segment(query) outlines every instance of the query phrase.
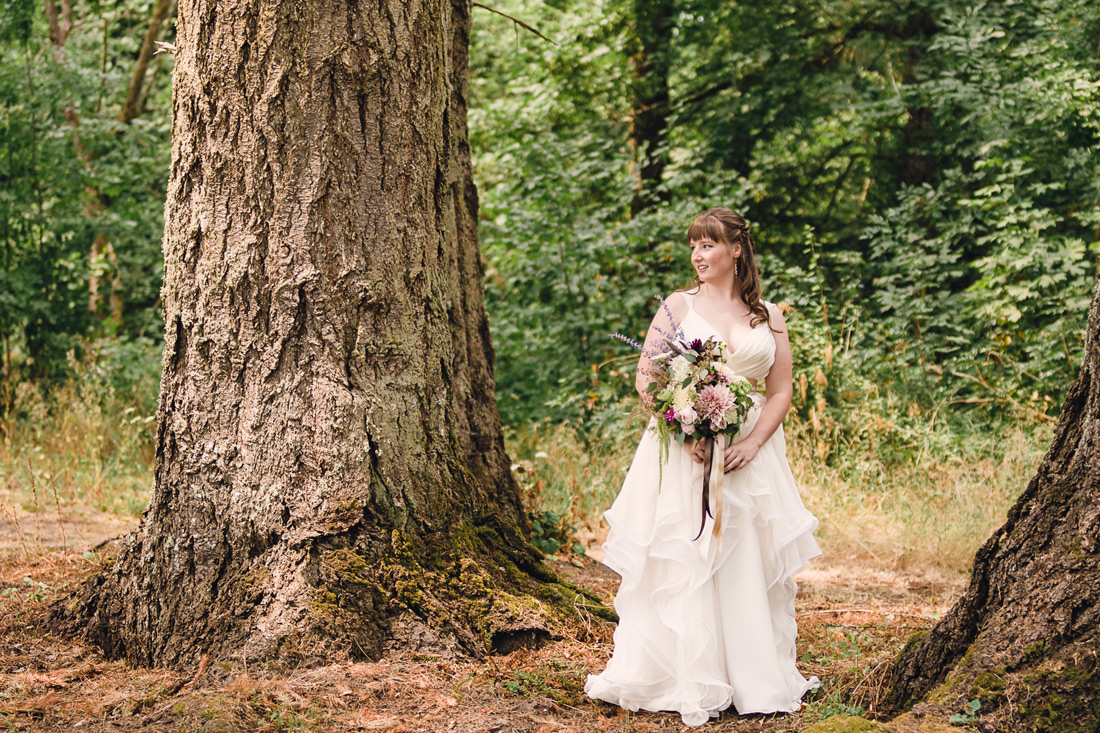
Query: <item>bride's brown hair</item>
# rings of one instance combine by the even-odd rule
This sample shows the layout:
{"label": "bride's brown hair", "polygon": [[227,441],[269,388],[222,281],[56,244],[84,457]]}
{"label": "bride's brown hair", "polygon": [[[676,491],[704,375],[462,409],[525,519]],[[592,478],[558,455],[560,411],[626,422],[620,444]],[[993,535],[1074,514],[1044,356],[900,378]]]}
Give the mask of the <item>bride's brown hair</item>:
{"label": "bride's brown hair", "polygon": [[[688,243],[706,239],[732,246],[735,242],[741,244],[741,253],[738,263],[736,278],[740,287],[741,298],[753,315],[750,321],[752,328],[765,321],[771,327],[769,313],[761,297],[759,270],[756,261],[754,243],[748,223],[741,215],[728,208],[716,207],[705,211],[693,220],[687,230]],[[698,275],[695,283],[699,284]]]}

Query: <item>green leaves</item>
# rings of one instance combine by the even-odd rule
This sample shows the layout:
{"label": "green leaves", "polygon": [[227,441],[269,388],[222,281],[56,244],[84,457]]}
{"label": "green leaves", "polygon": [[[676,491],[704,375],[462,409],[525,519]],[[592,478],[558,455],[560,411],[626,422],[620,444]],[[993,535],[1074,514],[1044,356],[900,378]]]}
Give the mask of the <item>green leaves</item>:
{"label": "green leaves", "polygon": [[36,2],[32,0],[0,0],[0,41],[14,42],[24,45],[28,43],[32,32]]}
{"label": "green leaves", "polygon": [[948,722],[954,725],[970,725],[977,719],[978,713],[981,707],[981,701],[977,699],[969,701],[961,714],[954,714],[949,717]]}
{"label": "green leaves", "polygon": [[[54,380],[67,374],[67,355],[84,341],[101,335],[158,336],[161,330],[159,308],[164,199],[170,148],[170,57],[156,59],[147,79],[147,112],[126,126],[116,120],[133,68],[135,54],[147,29],[148,1],[76,6],[73,28],[61,49],[50,43],[45,15],[32,3],[10,0],[0,4],[0,179],[6,181],[0,192],[0,293],[0,359],[12,367],[6,379]],[[122,320],[108,317],[112,292],[122,304]],[[98,282],[98,314],[90,312],[92,279]]]}
{"label": "green leaves", "polygon": [[668,163],[660,188],[668,198],[632,217],[629,205],[636,179],[629,151],[631,6],[626,2],[538,4],[517,0],[512,10],[561,42],[558,47],[503,32],[477,17],[471,121],[482,201],[482,244],[489,266],[487,303],[492,321],[501,409],[507,423],[542,417],[593,417],[601,408],[634,399],[625,348],[601,338],[608,330],[642,335],[656,307],[649,297],[691,284],[683,243],[687,222],[708,205],[728,205],[745,212],[754,225],[767,298],[821,311],[827,339],[857,345],[867,374],[907,379],[933,364],[960,398],[987,405],[984,386],[953,374],[977,375],[997,393],[1051,409],[1073,377],[1098,252],[1100,104],[1095,48],[1100,12],[1092,3],[1037,0],[966,7],[924,0],[900,8],[881,0],[853,3],[807,0],[778,5],[686,0],[670,31]]}

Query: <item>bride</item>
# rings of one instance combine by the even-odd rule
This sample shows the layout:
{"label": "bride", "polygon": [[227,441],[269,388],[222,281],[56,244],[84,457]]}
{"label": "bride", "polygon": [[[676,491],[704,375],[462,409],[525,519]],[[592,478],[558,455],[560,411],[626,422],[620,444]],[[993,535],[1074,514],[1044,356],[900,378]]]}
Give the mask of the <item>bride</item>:
{"label": "bride", "polygon": [[820,551],[812,535],[818,521],[801,502],[787,459],[782,423],[792,397],[791,354],[783,316],[775,305],[762,300],[751,234],[744,219],[728,208],[713,208],[699,215],[688,228],[691,258],[698,280],[697,287],[671,295],[653,320],[638,367],[636,387],[646,401],[651,355],[661,351],[662,331],[671,334],[680,328],[688,339],[715,337],[727,343],[729,366],[764,391],[722,457],[724,471],[719,490],[711,489],[712,515],[723,518],[716,534],[710,517],[701,535],[703,458],[701,444],[687,440],[681,450],[674,444],[661,471],[655,429],[645,431],[618,497],[605,515],[610,527],[604,562],[622,577],[614,605],[619,617],[612,657],[603,673],[589,676],[584,689],[589,696],[630,710],[677,711],[686,725],[700,726],[733,704],[739,714],[797,711],[804,693],[818,685],[817,678],[805,679],[796,668],[795,575]]}

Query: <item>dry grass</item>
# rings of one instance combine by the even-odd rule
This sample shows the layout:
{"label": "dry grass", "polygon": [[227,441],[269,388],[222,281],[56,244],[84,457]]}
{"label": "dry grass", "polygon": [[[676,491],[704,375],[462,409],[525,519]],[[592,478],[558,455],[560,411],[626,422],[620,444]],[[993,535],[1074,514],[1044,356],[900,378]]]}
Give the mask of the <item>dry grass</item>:
{"label": "dry grass", "polygon": [[51,386],[48,392],[26,381],[7,386],[0,425],[0,503],[8,507],[0,517],[10,522],[35,514],[78,520],[81,515],[106,512],[127,516],[138,516],[147,502],[154,451],[157,350],[139,342],[124,348],[114,341],[86,343],[82,361],[69,356],[69,380]]}
{"label": "dry grass", "polygon": [[[595,619],[537,650],[522,650],[507,656],[465,661],[399,656],[368,664],[341,659],[324,668],[271,670],[226,663],[180,675],[166,670],[133,668],[103,659],[97,651],[73,640],[53,638],[42,627],[48,603],[62,597],[103,559],[92,548],[136,521],[90,510],[78,518],[71,516],[72,504],[19,514],[10,503],[0,565],[0,657],[0,724],[17,731],[292,731],[593,731],[684,730],[673,714],[634,714],[586,699],[582,692],[585,675],[601,670],[610,654],[613,627]],[[964,576],[911,566],[902,572],[825,538],[826,562],[802,574],[798,607],[801,633],[800,668],[824,681],[799,714],[779,716],[723,716],[707,729],[719,731],[794,731],[828,715],[873,712],[880,706],[882,673],[912,632],[929,626],[959,592]],[[533,497],[553,501],[557,485],[572,490],[597,472],[610,477],[617,468],[609,451],[593,459],[575,443],[547,441],[548,455],[531,458],[520,475]],[[603,505],[614,492],[608,480],[603,493],[577,492],[562,509],[595,549],[604,532],[596,519],[580,520]],[[591,559],[557,562],[559,571],[609,600],[618,580]],[[573,478],[560,476],[563,464],[582,467]]]}
{"label": "dry grass", "polygon": [[796,428],[789,448],[791,463],[807,506],[821,519],[819,538],[836,549],[896,571],[917,568],[926,572],[963,573],[968,570],[978,547],[1005,521],[1008,511],[1033,475],[1051,440],[1051,426],[1018,423],[984,436],[970,436],[965,443],[930,435],[925,446],[918,443],[909,460],[887,463],[871,447],[851,454],[834,464],[817,459],[812,440]]}
{"label": "dry grass", "polygon": [[75,364],[77,377],[54,388],[47,397],[26,383],[18,385],[6,419],[0,420],[0,558],[31,557],[52,548],[69,547],[89,549],[109,537],[118,536],[144,508],[148,500],[153,458],[154,417],[138,406],[142,400],[122,399],[93,362],[85,365]]}
{"label": "dry grass", "polygon": [[[788,454],[805,503],[821,521],[818,538],[836,553],[890,571],[913,571],[951,576],[966,573],[977,547],[1004,521],[1009,509],[1034,472],[1052,437],[1050,424],[1015,423],[964,436],[941,431],[899,435],[894,424],[868,414],[870,441],[836,450],[834,441],[829,460],[821,460],[821,435],[808,423],[800,423],[794,415],[787,420]],[[635,425],[620,440],[584,442],[571,425],[549,425],[510,434],[507,445],[531,507],[556,511],[595,554],[607,530],[600,515],[614,500],[643,427]],[[884,451],[872,439],[877,433],[894,444]],[[905,442],[900,458],[897,442]]]}

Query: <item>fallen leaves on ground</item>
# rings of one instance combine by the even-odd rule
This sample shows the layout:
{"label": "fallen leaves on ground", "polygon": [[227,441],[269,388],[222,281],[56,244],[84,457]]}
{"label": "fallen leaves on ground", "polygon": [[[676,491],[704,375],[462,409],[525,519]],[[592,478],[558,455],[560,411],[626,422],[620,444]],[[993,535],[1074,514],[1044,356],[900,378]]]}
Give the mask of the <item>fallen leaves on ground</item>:
{"label": "fallen leaves on ground", "polygon": [[[105,659],[93,648],[43,632],[48,604],[96,568],[74,551],[49,551],[0,564],[0,609],[0,680],[0,724],[13,731],[289,731],[485,731],[547,733],[684,730],[677,715],[666,713],[633,713],[585,698],[583,687],[586,675],[601,670],[611,652],[613,625],[593,620],[580,638],[595,639],[591,644],[565,639],[483,660],[449,661],[418,655],[399,655],[373,662],[339,659],[324,667],[270,671],[235,663],[214,662],[182,675],[166,670],[137,668]],[[804,674],[819,676],[824,682],[798,714],[770,716],[724,714],[707,728],[712,731],[793,731],[835,714],[873,714],[881,703],[883,672],[910,635],[929,626],[958,587],[916,578],[883,577],[882,572],[825,568],[799,579],[799,665]],[[555,570],[609,600],[616,585],[614,574],[588,559],[579,568],[569,562],[558,563]]]}

